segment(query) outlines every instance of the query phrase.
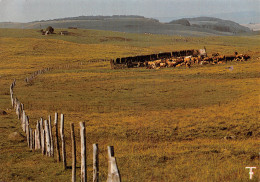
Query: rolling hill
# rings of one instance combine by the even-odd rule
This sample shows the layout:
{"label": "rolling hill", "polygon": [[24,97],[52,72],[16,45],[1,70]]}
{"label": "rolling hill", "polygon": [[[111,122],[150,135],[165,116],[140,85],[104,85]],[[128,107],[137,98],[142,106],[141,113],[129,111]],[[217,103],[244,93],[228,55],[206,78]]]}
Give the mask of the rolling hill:
{"label": "rolling hill", "polygon": [[187,19],[191,25],[192,26],[209,29],[218,31],[223,32],[239,33],[250,32],[250,29],[232,21],[219,19],[220,18],[204,17],[199,17],[197,18],[191,18]]}
{"label": "rolling hill", "polygon": [[234,22],[215,18],[202,17],[198,18],[183,19],[172,21],[169,23],[162,23],[157,20],[152,18],[148,18],[141,16],[127,16],[115,15],[113,16],[84,16],[64,18],[59,19],[47,20],[25,23],[9,23],[11,22],[0,23],[0,28],[11,28],[34,29],[44,29],[48,26],[51,26],[55,28],[63,28],[74,27],[84,29],[89,29],[106,30],[123,32],[132,33],[140,33],[163,34],[170,35],[193,36],[222,35],[232,35],[240,33],[252,32],[249,28],[240,25]]}

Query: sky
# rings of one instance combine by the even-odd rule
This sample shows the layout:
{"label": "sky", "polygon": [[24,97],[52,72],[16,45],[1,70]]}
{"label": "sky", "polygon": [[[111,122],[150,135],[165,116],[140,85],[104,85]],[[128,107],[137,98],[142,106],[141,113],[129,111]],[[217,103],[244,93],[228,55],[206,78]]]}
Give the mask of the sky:
{"label": "sky", "polygon": [[221,14],[252,11],[260,12],[260,0],[0,0],[0,22],[29,22],[34,21],[77,16],[100,15],[138,15],[155,18],[172,17],[185,17],[208,16],[216,14]]}

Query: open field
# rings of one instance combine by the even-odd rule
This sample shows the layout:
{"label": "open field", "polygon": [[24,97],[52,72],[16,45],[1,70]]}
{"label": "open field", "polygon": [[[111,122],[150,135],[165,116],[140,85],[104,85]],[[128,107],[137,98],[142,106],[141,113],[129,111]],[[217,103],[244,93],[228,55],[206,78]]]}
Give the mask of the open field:
{"label": "open field", "polygon": [[[44,36],[34,30],[0,29],[0,109],[6,110],[8,115],[0,117],[0,181],[70,181],[71,170],[63,171],[61,163],[57,164],[54,159],[43,157],[39,152],[33,153],[26,146],[26,142],[19,140],[11,140],[8,135],[15,131],[22,131],[11,105],[9,98],[9,86],[15,77],[17,82],[14,92],[18,99],[23,103],[33,125],[41,117],[47,118],[50,113],[54,118],[54,112],[65,114],[65,132],[67,140],[67,155],[70,163],[70,143],[69,126],[70,122],[75,122],[78,157],[78,162],[80,158],[79,127],[78,122],[85,121],[87,129],[88,181],[92,181],[92,143],[98,143],[100,148],[100,177],[102,182],[106,180],[107,172],[106,147],[112,144],[115,148],[115,154],[123,181],[249,181],[247,166],[257,166],[253,181],[259,181],[260,126],[259,121],[259,79],[260,65],[257,59],[260,55],[260,36],[228,37],[188,37],[134,34],[89,30],[68,30],[73,33],[69,36],[52,35]],[[183,67],[154,70],[149,70],[144,68],[117,70],[111,70],[108,62],[88,62],[97,59],[114,59],[118,57],[146,54],[187,49],[199,49],[205,46],[209,54],[217,52],[221,54],[231,54],[235,51],[253,56],[248,62],[230,62],[222,65],[194,66],[189,69]],[[36,77],[29,85],[23,80],[35,71],[46,67],[55,67],[56,69]],[[231,140],[224,140],[224,136],[236,136]],[[66,69],[57,69],[59,65],[68,65]],[[233,71],[226,68],[232,65]]]}

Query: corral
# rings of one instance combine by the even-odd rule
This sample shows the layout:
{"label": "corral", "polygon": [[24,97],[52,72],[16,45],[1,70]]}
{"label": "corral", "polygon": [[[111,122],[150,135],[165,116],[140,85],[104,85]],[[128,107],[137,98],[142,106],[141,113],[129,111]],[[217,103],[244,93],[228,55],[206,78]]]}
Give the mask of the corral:
{"label": "corral", "polygon": [[115,69],[122,68],[140,67],[144,67],[148,61],[154,61],[160,59],[168,59],[174,57],[182,57],[192,55],[196,53],[198,51],[192,50],[183,50],[181,51],[167,52],[155,54],[146,55],[142,55],[138,56],[130,57],[117,58],[114,60],[110,60],[111,68]]}
{"label": "corral", "polygon": [[145,67],[149,69],[152,69],[164,67],[177,67],[185,65],[185,66],[191,68],[189,67],[193,64],[198,64],[203,65],[210,64],[214,65],[215,64],[220,64],[227,63],[227,61],[247,61],[250,57],[249,55],[245,54],[246,55],[236,53],[235,51],[234,55],[219,55],[219,53],[216,53],[212,54],[212,57],[208,57],[206,51],[205,47],[204,49],[194,50],[186,50],[170,52],[166,52],[157,54],[144,55],[131,57],[116,58],[115,60],[110,60],[110,64],[112,69],[134,68],[135,67]]}

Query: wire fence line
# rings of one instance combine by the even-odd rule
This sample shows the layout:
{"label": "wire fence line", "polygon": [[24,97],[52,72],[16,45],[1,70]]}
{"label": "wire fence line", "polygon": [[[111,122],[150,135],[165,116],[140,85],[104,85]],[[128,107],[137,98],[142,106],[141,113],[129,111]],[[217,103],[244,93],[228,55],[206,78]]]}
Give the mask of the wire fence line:
{"label": "wire fence line", "polygon": [[[16,81],[15,78],[10,87],[10,91],[11,103],[14,110],[21,125],[22,130],[26,136],[27,145],[31,151],[41,151],[43,156],[52,157],[54,158],[56,156],[58,162],[62,161],[64,169],[67,170],[69,169],[67,162],[67,152],[72,155],[71,159],[72,165],[71,169],[72,171],[72,176],[71,181],[76,181],[76,158],[80,156],[81,160],[81,174],[80,178],[82,182],[87,181],[87,177],[86,146],[86,131],[85,122],[79,122],[80,128],[79,133],[74,131],[74,123],[72,123],[70,128],[66,128],[64,124],[64,116],[62,113],[60,116],[60,126],[58,119],[58,113],[56,113],[53,122],[50,114],[47,119],[41,118],[36,122],[35,128],[30,122],[30,118],[26,113],[24,105],[14,94],[14,88],[16,85]],[[108,154],[107,158],[108,162],[108,169],[107,182],[121,182],[121,177],[117,165],[116,159],[114,155],[114,146],[107,146]],[[97,182],[100,181],[99,174],[99,151],[98,144],[93,144],[93,182]],[[39,75],[45,73],[54,69],[55,68],[45,68],[35,72],[25,79],[26,82],[29,83]],[[76,141],[80,142],[80,151],[78,151],[76,145]],[[69,67],[69,65],[64,65],[66,66],[58,67],[58,69]],[[72,148],[71,152],[67,149]],[[105,156],[101,153],[104,158]]]}

